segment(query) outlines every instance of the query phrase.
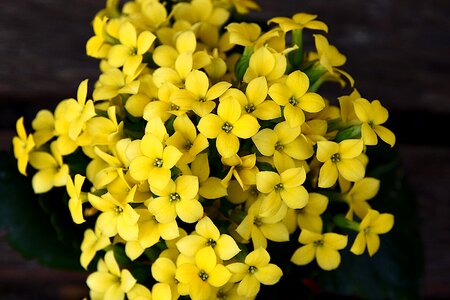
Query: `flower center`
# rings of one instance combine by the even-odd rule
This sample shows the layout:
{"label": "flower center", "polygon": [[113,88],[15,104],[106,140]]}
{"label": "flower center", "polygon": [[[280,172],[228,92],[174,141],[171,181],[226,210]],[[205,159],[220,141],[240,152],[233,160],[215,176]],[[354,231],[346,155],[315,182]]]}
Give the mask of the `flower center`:
{"label": "flower center", "polygon": [[156,158],[154,161],[153,165],[156,167],[161,168],[163,165],[163,160],[159,158]]}
{"label": "flower center", "polygon": [[324,241],[322,240],[317,240],[313,242],[313,245],[316,247],[322,246],[324,245]]}
{"label": "flower center", "polygon": [[253,224],[257,226],[263,225],[262,224],[262,223],[260,219],[256,217],[254,217]]}
{"label": "flower center", "polygon": [[279,183],[275,185],[274,188],[276,191],[280,190],[284,188],[284,185],[281,183]]}
{"label": "flower center", "polygon": [[248,271],[248,273],[253,274],[257,271],[257,268],[254,266],[249,266]]}
{"label": "flower center", "polygon": [[206,245],[208,246],[215,247],[216,245],[216,241],[211,238],[210,237],[207,241]]}
{"label": "flower center", "polygon": [[275,145],[275,150],[278,151],[282,151],[284,149],[284,145],[279,142],[278,141]]}
{"label": "flower center", "polygon": [[181,108],[177,105],[172,103],[170,106],[170,110],[175,110],[176,111],[180,109]]}
{"label": "flower center", "polygon": [[331,156],[331,160],[333,163],[340,162],[341,160],[340,154],[338,153],[336,153]]}
{"label": "flower center", "polygon": [[222,127],[222,130],[226,133],[230,133],[232,131],[233,127],[232,125],[227,122],[225,122]]}
{"label": "flower center", "polygon": [[198,275],[199,275],[199,276],[202,281],[206,281],[207,280],[209,276],[208,275],[205,271],[201,270]]}
{"label": "flower center", "polygon": [[187,149],[187,151],[191,149],[193,144],[189,141],[186,141],[186,142],[183,147],[186,151]]}
{"label": "flower center", "polygon": [[249,190],[250,195],[251,195],[255,197],[259,195],[259,191],[257,190],[256,186],[252,186]]}
{"label": "flower center", "polygon": [[181,199],[179,194],[175,192],[176,193],[171,193],[169,196],[169,198],[171,202],[178,201]]}
{"label": "flower center", "polygon": [[252,104],[247,104],[244,108],[247,113],[251,113],[252,112],[256,109],[254,105]]}
{"label": "flower center", "polygon": [[123,213],[123,209],[121,207],[117,206],[115,207],[114,208],[114,212],[118,215],[122,214]]}
{"label": "flower center", "polygon": [[294,106],[296,106],[298,104],[298,100],[294,97],[292,97],[289,99],[289,103]]}

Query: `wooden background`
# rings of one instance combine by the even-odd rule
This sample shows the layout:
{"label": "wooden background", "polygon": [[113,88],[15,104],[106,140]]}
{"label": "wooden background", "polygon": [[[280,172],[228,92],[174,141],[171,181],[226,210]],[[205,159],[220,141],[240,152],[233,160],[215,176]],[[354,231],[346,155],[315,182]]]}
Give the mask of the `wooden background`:
{"label": "wooden background", "polygon": [[[448,125],[450,113],[450,0],[373,0],[369,1],[351,0],[289,0],[275,1],[265,0],[259,2],[265,10],[255,17],[266,19],[279,15],[291,16],[295,12],[302,11],[316,14],[330,26],[329,39],[349,58],[345,69],[355,77],[359,91],[369,99],[380,99],[390,110],[390,126],[398,137],[398,148],[410,183],[418,198],[421,231],[426,261],[422,293],[424,299],[450,299],[450,228],[449,215],[450,155]],[[79,82],[86,78],[95,79],[98,75],[97,61],[87,57],[84,48],[85,43],[92,33],[90,23],[94,15],[103,5],[104,1],[84,0],[22,0],[18,1],[2,1],[0,12],[0,149],[9,149],[16,119],[23,115],[30,121],[39,109],[51,108],[62,99],[74,96]],[[0,299],[80,299],[86,295],[85,275],[49,269],[24,259],[0,239]]]}

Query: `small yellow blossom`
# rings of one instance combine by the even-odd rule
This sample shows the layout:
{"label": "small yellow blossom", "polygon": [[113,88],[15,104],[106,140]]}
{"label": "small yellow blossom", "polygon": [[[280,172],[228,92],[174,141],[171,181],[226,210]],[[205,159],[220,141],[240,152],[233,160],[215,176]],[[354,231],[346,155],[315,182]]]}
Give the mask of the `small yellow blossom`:
{"label": "small yellow blossom", "polygon": [[81,250],[82,252],[80,258],[80,263],[83,268],[87,269],[89,264],[92,260],[98,251],[104,249],[111,244],[110,239],[102,234],[98,227],[95,227],[95,231],[89,228],[84,232],[84,236],[83,240],[81,244]]}
{"label": "small yellow blossom", "polygon": [[321,141],[317,142],[317,158],[319,161],[324,163],[320,169],[319,178],[319,187],[327,188],[332,186],[336,183],[339,174],[347,180],[354,182],[360,180],[364,177],[365,171],[364,165],[356,158],[362,153],[363,147],[362,140],[352,139],[341,141],[339,144],[331,141]]}
{"label": "small yellow blossom", "polygon": [[300,229],[306,229],[318,233],[322,232],[323,223],[322,219],[320,215],[326,211],[328,204],[328,198],[322,194],[316,193],[310,193],[307,205],[303,208],[299,210],[296,210],[297,216],[297,224]]}
{"label": "small yellow blossom", "polygon": [[286,58],[284,54],[270,51],[267,47],[259,47],[251,56],[249,62],[249,66],[246,71],[244,75],[243,82],[249,82],[253,79],[261,76],[265,76],[268,82],[273,82],[281,78],[284,74],[286,70],[287,66],[287,62]]}
{"label": "small yellow blossom", "polygon": [[82,186],[84,182],[85,177],[79,174],[75,174],[74,182],[70,176],[68,176],[66,186],[67,192],[70,198],[68,202],[68,206],[73,220],[76,224],[80,224],[85,222],[82,209],[82,205],[87,199],[87,194],[81,192]]}
{"label": "small yellow blossom", "polygon": [[211,247],[204,247],[195,254],[195,261],[190,263],[186,263],[179,265],[176,271],[176,278],[179,282],[188,286],[189,291],[189,295],[192,299],[201,300],[210,298],[213,287],[220,287],[224,285],[228,282],[232,275],[230,271],[225,266],[218,262],[215,252]]}
{"label": "small yellow blossom", "polygon": [[221,234],[219,230],[209,217],[206,216],[200,219],[196,225],[194,233],[180,239],[176,244],[179,251],[183,254],[189,256],[194,256],[201,249],[205,247],[209,247],[213,248],[218,258],[222,260],[228,260],[234,257],[240,250],[235,240],[229,234]]}
{"label": "small yellow blossom", "polygon": [[331,270],[335,269],[339,266],[341,259],[340,255],[338,251],[345,248],[347,244],[347,236],[334,233],[326,233],[322,234],[313,232],[306,229],[303,229],[300,234],[298,241],[304,245],[296,250],[290,260],[295,264],[300,265],[305,265],[316,259],[319,266],[325,270]]}
{"label": "small yellow blossom", "polygon": [[253,116],[246,114],[242,114],[241,107],[238,101],[234,98],[228,97],[221,101],[218,106],[217,114],[209,114],[201,118],[198,124],[198,128],[200,132],[210,139],[216,139],[216,146],[218,151],[221,156],[226,158],[234,155],[238,152],[240,144],[238,138],[247,139],[253,136],[258,130],[260,126],[257,121]]}
{"label": "small yellow blossom", "polygon": [[177,216],[183,221],[189,223],[193,223],[199,220],[203,214],[203,208],[198,199],[198,190],[199,184],[197,176],[187,175],[182,175],[174,181],[170,180],[166,186],[161,189],[152,186],[152,192],[159,197],[149,201],[148,206],[150,212],[155,215],[157,221],[161,223],[168,223],[174,221]]}
{"label": "small yellow blossom", "polygon": [[385,127],[380,125],[387,121],[388,117],[388,112],[386,108],[385,109],[377,99],[371,102],[362,98],[358,99],[354,100],[353,104],[354,104],[355,113],[360,121],[362,122],[361,129],[361,136],[363,140],[365,145],[376,145],[378,141],[377,136],[387,143],[392,147],[394,146],[395,142],[395,136],[390,130]]}
{"label": "small yellow blossom", "polygon": [[18,169],[21,174],[27,175],[26,170],[28,164],[29,158],[29,154],[34,147],[35,147],[35,143],[32,134],[27,136],[23,122],[23,116],[17,120],[16,125],[16,129],[18,136],[14,137],[13,139],[14,155],[17,160]]}
{"label": "small yellow blossom", "polygon": [[319,94],[311,92],[307,92],[309,87],[309,79],[307,75],[300,71],[295,71],[288,75],[285,83],[274,83],[269,89],[269,94],[274,101],[281,106],[284,106],[284,116],[291,127],[301,126],[304,123],[305,119],[304,111],[312,113],[316,113],[320,111],[325,107],[325,103],[323,99]]}
{"label": "small yellow blossom", "polygon": [[270,263],[270,254],[263,248],[257,248],[246,256],[244,263],[238,262],[227,265],[227,267],[231,272],[233,274],[230,280],[232,282],[239,282],[237,290],[238,295],[246,297],[253,297],[257,295],[260,289],[260,284],[269,285],[273,285],[278,282],[283,274],[282,270],[277,265]]}
{"label": "small yellow blossom", "polygon": [[177,268],[175,263],[169,258],[160,256],[153,263],[151,267],[152,276],[158,283],[154,284],[152,290],[153,299],[169,300],[173,300],[178,299],[179,295],[178,288],[178,281],[175,277]]}
{"label": "small yellow blossom", "polygon": [[384,234],[390,231],[394,224],[394,217],[392,214],[384,213],[380,214],[379,212],[375,210],[369,209],[366,215],[359,225],[359,231],[353,244],[350,250],[353,254],[360,255],[365,251],[366,247],[370,256],[373,256],[379,249],[380,245],[380,241],[379,234]]}
{"label": "small yellow blossom", "polygon": [[292,18],[282,17],[276,17],[269,20],[268,23],[277,23],[284,32],[295,30],[300,30],[304,28],[315,30],[320,30],[328,32],[328,28],[326,24],[320,21],[316,20],[317,16],[318,15],[314,15],[305,13],[296,13]]}
{"label": "small yellow blossom", "polygon": [[349,205],[349,210],[346,216],[349,219],[353,220],[353,212],[357,216],[362,219],[367,213],[371,206],[367,202],[367,200],[371,199],[377,195],[380,185],[380,180],[375,178],[367,177],[359,181],[355,182],[349,191],[343,195],[344,198]]}
{"label": "small yellow blossom", "polygon": [[120,268],[114,257],[113,251],[108,251],[105,255],[104,259],[99,259],[97,271],[89,275],[87,279],[87,284],[91,291],[91,298],[96,299],[98,298],[116,300],[124,299],[125,295],[133,289],[137,282],[129,270]]}

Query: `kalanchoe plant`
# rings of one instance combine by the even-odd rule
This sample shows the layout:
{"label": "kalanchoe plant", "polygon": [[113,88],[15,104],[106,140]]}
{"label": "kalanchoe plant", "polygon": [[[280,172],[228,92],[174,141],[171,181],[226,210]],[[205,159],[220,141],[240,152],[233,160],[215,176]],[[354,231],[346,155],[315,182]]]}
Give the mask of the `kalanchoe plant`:
{"label": "kalanchoe plant", "polygon": [[[87,55],[100,60],[101,74],[93,87],[92,100],[88,96],[88,80],[81,81],[76,98],[61,101],[53,112],[42,110],[33,121],[31,134],[26,133],[23,117],[17,121],[17,136],[12,140],[20,174],[32,176],[32,188],[36,194],[45,194],[57,187],[66,187],[67,208],[75,224],[86,225],[81,247],[80,265],[91,272],[87,279],[91,299],[175,299],[184,295],[194,299],[254,299],[264,285],[274,285],[293,268],[308,265],[329,271],[340,267],[342,251],[373,256],[380,247],[380,235],[389,232],[394,224],[393,214],[375,210],[368,201],[376,196],[380,186],[380,180],[367,175],[366,169],[371,158],[367,150],[382,142],[394,147],[395,135],[383,125],[388,120],[388,112],[378,100],[370,101],[363,98],[355,88],[353,78],[342,69],[346,59],[326,38],[328,27],[314,15],[304,13],[270,19],[264,28],[256,23],[234,22],[233,17],[259,7],[253,0],[202,0],[162,2],[155,0],[134,0],[119,6],[117,1],[108,1],[105,9],[99,12],[93,21],[94,35],[86,44]],[[321,85],[333,81],[352,93],[327,99],[321,93]],[[290,257],[289,266],[271,262],[281,254]],[[305,35],[312,37],[314,45],[304,45]]]}

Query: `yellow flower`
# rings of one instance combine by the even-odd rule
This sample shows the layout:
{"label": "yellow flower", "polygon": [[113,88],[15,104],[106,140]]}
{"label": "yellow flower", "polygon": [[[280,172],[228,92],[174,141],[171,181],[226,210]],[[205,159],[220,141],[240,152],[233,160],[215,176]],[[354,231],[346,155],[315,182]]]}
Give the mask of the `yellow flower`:
{"label": "yellow flower", "polygon": [[250,154],[242,157],[236,155],[229,158],[222,158],[222,163],[227,166],[231,166],[231,167],[224,179],[221,181],[223,186],[228,187],[230,181],[233,176],[236,180],[241,186],[244,190],[248,189],[250,185],[254,185],[256,182],[256,175],[258,172],[258,168],[255,166],[256,162],[256,154]]}
{"label": "yellow flower", "polygon": [[154,34],[148,31],[143,31],[138,35],[135,28],[132,23],[128,22],[124,22],[119,29],[119,39],[120,43],[113,46],[109,49],[108,56],[108,63],[112,66],[117,68],[123,66],[127,60],[131,56],[135,56],[142,61],[142,55],[146,53],[150,48],[156,38]]}
{"label": "yellow flower", "polygon": [[169,258],[159,256],[153,263],[151,267],[152,277],[158,282],[153,285],[152,292],[153,299],[169,300],[173,300],[178,299],[179,295],[178,288],[178,282],[175,277],[177,268],[174,262]]}
{"label": "yellow flower", "polygon": [[275,102],[281,106],[284,106],[284,116],[291,127],[301,126],[304,123],[305,119],[304,111],[312,113],[316,113],[320,111],[325,107],[325,103],[323,99],[319,94],[311,92],[307,92],[309,87],[309,79],[307,75],[300,71],[295,71],[287,76],[285,83],[274,83],[269,89],[269,95]]}
{"label": "yellow flower", "polygon": [[181,101],[181,103],[186,102],[185,106],[190,106],[195,113],[199,116],[202,117],[211,112],[215,108],[216,104],[214,100],[220,97],[231,85],[229,82],[222,81],[210,87],[209,86],[209,80],[207,76],[204,72],[196,70],[192,70],[186,78],[185,83],[185,89],[178,90],[171,96],[177,100],[177,103]]}
{"label": "yellow flower", "polygon": [[259,172],[256,176],[256,186],[259,191],[266,194],[263,198],[261,205],[261,216],[269,216],[273,215],[280,210],[282,205],[285,205],[290,208],[295,209],[302,209],[308,202],[308,198],[309,198],[307,190],[302,185],[306,178],[306,171],[302,168],[293,168],[285,171],[280,174],[270,171],[265,171]]}
{"label": "yellow flower", "polygon": [[19,172],[24,175],[27,175],[26,170],[28,164],[29,158],[29,154],[34,147],[35,147],[35,143],[32,134],[27,136],[23,122],[24,118],[22,117],[17,120],[16,125],[16,129],[18,136],[13,138],[13,143],[14,155],[17,160],[17,164]]}
{"label": "yellow flower", "polygon": [[98,263],[97,271],[89,275],[86,282],[91,291],[91,298],[99,298],[115,300],[121,300],[125,298],[125,294],[131,291],[134,286],[136,285],[137,281],[130,272],[129,270],[125,269],[120,270],[120,268],[114,257],[114,252],[111,250],[105,254],[104,260],[100,259]]}
{"label": "yellow flower", "polygon": [[150,186],[155,188],[162,189],[169,183],[171,176],[171,170],[182,156],[182,152],[172,145],[164,146],[161,140],[151,133],[146,133],[140,142],[140,150],[142,154],[134,158],[130,159],[129,173],[136,180],[140,181],[144,180],[148,180]]}
{"label": "yellow flower", "polygon": [[305,13],[296,13],[292,18],[282,17],[276,17],[269,20],[267,24],[273,23],[277,23],[280,27],[285,33],[294,30],[300,30],[304,28],[316,30],[320,30],[328,32],[328,28],[326,24],[320,21],[316,20],[317,16],[318,15],[314,15]]}
{"label": "yellow flower", "polygon": [[86,44],[86,51],[87,55],[92,57],[99,58],[105,58],[107,55],[111,45],[106,42],[105,35],[105,28],[108,21],[108,17],[95,16],[93,23],[93,27],[95,35],[88,40]]}
{"label": "yellow flower", "polygon": [[207,148],[209,144],[207,138],[202,134],[198,134],[195,126],[185,113],[174,120],[173,125],[175,131],[173,135],[167,139],[166,143],[169,145],[173,145],[183,153],[183,155],[178,162],[181,164],[191,163],[196,157],[200,152]]}
{"label": "yellow flower", "polygon": [[[149,212],[147,207],[140,206],[134,209],[139,215],[139,219],[138,223],[139,231],[137,240],[127,242],[125,246],[125,251],[128,257],[133,260],[137,258],[147,249],[159,242],[161,238],[165,240],[171,240],[177,238],[179,235],[179,229],[175,220],[167,223],[159,223],[156,219],[154,215]],[[153,201],[151,199],[147,201]]]}
{"label": "yellow flower", "polygon": [[257,121],[253,116],[246,114],[242,115],[240,103],[236,99],[229,97],[220,102],[218,106],[217,115],[213,114],[209,114],[201,118],[198,124],[198,128],[200,132],[210,139],[216,138],[216,146],[218,151],[221,156],[226,158],[234,155],[238,152],[240,144],[238,138],[248,139],[254,135],[260,127]]}
{"label": "yellow flower", "polygon": [[355,213],[358,217],[362,219],[367,213],[371,206],[367,202],[367,200],[371,199],[377,195],[380,185],[380,180],[375,178],[367,177],[359,181],[355,182],[351,189],[346,193],[343,196],[349,205],[349,210],[346,217],[351,220],[353,219],[353,213]]}
{"label": "yellow flower", "polygon": [[297,222],[298,226],[301,230],[306,229],[318,233],[322,232],[323,223],[322,219],[320,215],[325,212],[328,204],[328,198],[322,194],[316,193],[310,193],[308,202],[306,206],[300,210],[296,210],[297,216]]}
{"label": "yellow flower", "polygon": [[250,10],[258,10],[261,8],[260,7],[255,1],[251,0],[225,0],[226,2],[230,2],[235,8],[239,14],[246,14],[250,12]]}
{"label": "yellow flower", "polygon": [[246,256],[244,263],[238,262],[227,265],[227,268],[232,272],[231,282],[239,282],[237,290],[238,295],[246,297],[255,297],[258,293],[260,289],[260,284],[269,285],[273,285],[278,282],[283,274],[282,270],[277,265],[270,263],[270,254],[263,248],[257,248]]}
{"label": "yellow flower", "polygon": [[194,233],[180,239],[176,245],[181,254],[189,256],[194,256],[201,249],[205,247],[210,247],[214,250],[216,255],[222,260],[228,260],[234,257],[240,250],[235,240],[229,234],[221,234],[219,230],[209,217],[205,216],[196,224]]}
{"label": "yellow flower", "polygon": [[138,94],[131,95],[126,101],[125,106],[126,111],[130,113],[134,117],[143,117],[145,107],[149,102],[158,100],[158,93],[159,89],[156,86],[153,80],[153,76],[150,74],[146,74],[139,77],[140,82]]}
{"label": "yellow flower", "polygon": [[45,193],[54,187],[64,186],[66,184],[69,173],[69,166],[63,162],[62,156],[57,147],[56,143],[52,143],[50,146],[51,153],[40,151],[31,152],[29,159],[30,164],[38,171],[32,178],[32,186],[35,193]]}
{"label": "yellow flower", "polygon": [[386,213],[381,214],[375,210],[369,209],[366,215],[359,225],[359,231],[353,244],[350,250],[353,254],[360,255],[365,251],[366,247],[370,256],[373,256],[378,250],[380,246],[380,239],[378,235],[386,233],[391,230],[394,224],[394,215]]}
{"label": "yellow flower", "polygon": [[193,223],[199,220],[203,214],[203,208],[201,204],[198,200],[198,190],[199,184],[197,176],[187,175],[183,175],[178,177],[175,181],[171,180],[168,183],[163,189],[151,187],[153,193],[160,197],[158,197],[149,201],[148,208],[151,213],[155,215],[157,221],[161,223],[168,223],[174,221],[177,216],[183,221],[189,223]]}
{"label": "yellow flower", "polygon": [[70,198],[68,202],[68,206],[73,220],[76,224],[80,224],[85,222],[82,209],[82,205],[87,199],[87,194],[82,192],[81,191],[83,183],[84,183],[85,177],[79,174],[76,174],[73,182],[70,176],[67,177],[67,181],[66,186],[67,192]]}
{"label": "yellow flower", "polygon": [[362,140],[352,139],[341,141],[339,144],[331,141],[317,141],[317,159],[324,164],[320,168],[318,187],[327,188],[332,186],[336,183],[339,174],[346,180],[354,182],[363,179],[365,172],[365,168],[361,161],[357,157],[362,153],[363,147]]}
{"label": "yellow flower", "polygon": [[315,258],[319,266],[324,270],[331,270],[335,269],[339,266],[341,259],[340,255],[338,251],[345,248],[347,244],[347,236],[334,233],[326,233],[322,234],[313,232],[306,229],[303,229],[300,234],[298,241],[302,244],[306,244],[296,250],[290,259],[294,264],[301,265],[305,265],[311,262]]}
{"label": "yellow flower", "polygon": [[104,235],[108,237],[115,237],[118,233],[120,237],[127,241],[137,240],[139,228],[137,223],[140,215],[133,209],[130,203],[133,199],[136,189],[135,185],[124,199],[115,199],[111,194],[107,193],[100,197],[90,193],[88,193],[88,199],[92,206],[102,212],[97,218],[96,225],[102,233]]}
{"label": "yellow flower", "polygon": [[83,267],[83,268],[87,270],[89,264],[95,256],[98,251],[104,249],[111,244],[110,239],[102,234],[98,227],[95,227],[95,231],[89,228],[84,232],[84,236],[81,245],[81,250],[82,252],[80,258],[80,263]]}
{"label": "yellow flower", "polygon": [[287,227],[282,221],[282,220],[286,214],[286,209],[281,209],[274,215],[268,217],[261,215],[261,199],[258,199],[252,204],[248,210],[247,215],[239,225],[235,231],[245,240],[251,240],[255,249],[260,247],[265,248],[267,247],[267,239],[278,242],[282,242],[289,241],[289,233]]}
{"label": "yellow flower", "polygon": [[281,168],[280,172],[295,166],[293,159],[300,160],[305,160],[312,156],[314,152],[311,144],[308,143],[305,137],[301,134],[301,130],[299,126],[291,127],[286,121],[276,124],[273,130],[268,128],[263,129],[253,136],[252,140],[261,154],[268,157],[273,156],[275,166]]}
{"label": "yellow flower", "polygon": [[48,110],[40,110],[37,114],[35,118],[32,122],[32,128],[34,129],[33,138],[35,142],[37,148],[38,148],[50,140],[55,136],[55,122],[53,114]]}
{"label": "yellow flower", "polygon": [[226,30],[230,33],[229,39],[229,43],[243,46],[254,47],[254,49],[260,48],[272,38],[280,36],[277,30],[271,30],[261,35],[261,29],[259,25],[255,23],[250,23],[242,22],[240,23],[231,23],[226,26]]}
{"label": "yellow flower", "polygon": [[384,142],[388,143],[392,148],[395,143],[395,136],[390,130],[385,127],[380,125],[387,121],[388,117],[388,112],[386,108],[385,109],[377,99],[371,102],[362,98],[360,98],[353,101],[355,113],[358,118],[362,123],[361,128],[361,136],[363,140],[365,145],[376,145],[378,141],[377,136],[381,138]]}
{"label": "yellow flower", "polygon": [[221,98],[232,97],[238,100],[241,105],[243,111],[261,120],[269,120],[281,117],[281,110],[278,104],[270,100],[266,100],[267,96],[268,88],[267,81],[265,77],[261,76],[251,80],[248,84],[246,88],[245,95],[241,90],[233,88],[228,90]]}
{"label": "yellow flower", "polygon": [[223,265],[217,262],[215,251],[210,247],[204,247],[197,252],[195,256],[195,261],[190,263],[184,263],[178,266],[176,273],[176,278],[179,282],[188,286],[190,298],[198,300],[209,299],[213,287],[220,287],[226,284],[232,275],[230,271]]}
{"label": "yellow flower", "polygon": [[273,82],[281,78],[285,73],[287,65],[286,57],[282,53],[272,52],[266,47],[260,47],[252,54],[250,58],[249,65],[244,75],[243,80],[245,82],[249,82],[253,79],[261,76],[265,76],[268,82]]}

